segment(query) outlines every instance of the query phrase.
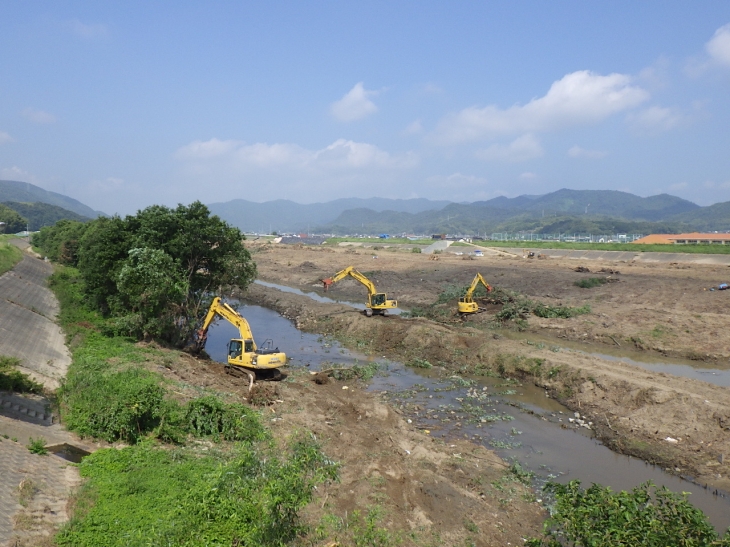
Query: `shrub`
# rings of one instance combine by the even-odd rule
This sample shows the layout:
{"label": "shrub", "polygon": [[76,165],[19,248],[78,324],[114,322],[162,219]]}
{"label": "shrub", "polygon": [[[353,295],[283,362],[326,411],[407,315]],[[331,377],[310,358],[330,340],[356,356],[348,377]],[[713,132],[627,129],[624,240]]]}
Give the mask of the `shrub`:
{"label": "shrub", "polygon": [[159,384],[161,378],[145,370],[134,368],[108,374],[97,370],[84,370],[71,375],[61,390],[61,400],[66,410],[65,419],[67,428],[75,431],[81,435],[104,439],[109,442],[121,440],[130,443],[135,443],[142,437],[159,426],[163,417],[165,391]]}
{"label": "shrub", "polygon": [[21,363],[19,359],[13,357],[3,356],[0,355],[0,391],[8,391],[20,393],[36,393],[38,394],[43,392],[43,385],[33,380],[30,376],[14,369]]}
{"label": "shrub", "polygon": [[31,453],[41,455],[47,455],[48,451],[46,447],[47,443],[45,439],[41,438],[35,439],[31,437],[29,440],[28,449]]}
{"label": "shrub", "polygon": [[204,396],[188,403],[185,418],[187,429],[190,433],[200,437],[211,436],[216,440],[220,438],[230,441],[253,441],[262,440],[267,436],[255,412],[248,408],[236,403],[228,404],[213,396]]}
{"label": "shrub", "polygon": [[101,449],[86,457],[80,465],[80,473],[88,480],[82,488],[74,516],[55,539],[59,546],[92,546],[125,547],[129,545],[174,545],[179,546],[222,545],[277,547],[290,544],[304,528],[299,523],[298,511],[310,501],[315,485],[337,478],[337,465],[325,457],[312,437],[297,438],[286,450],[269,450],[243,445],[227,455],[194,453],[189,450],[160,450],[145,442],[122,450]]}
{"label": "shrub", "polygon": [[550,517],[545,524],[546,530],[542,538],[531,538],[525,545],[532,547],[590,546],[599,547],[631,546],[636,547],[689,547],[730,546],[730,533],[720,538],[703,513],[689,504],[685,494],[681,496],[647,482],[629,492],[623,491],[615,493],[608,488],[595,484],[585,491],[580,486],[580,481],[573,480],[567,484],[547,483],[545,490],[556,498]]}
{"label": "shrub", "polygon": [[607,283],[607,280],[604,278],[590,277],[592,278],[585,278],[578,280],[573,284],[579,287],[587,289],[596,287]]}
{"label": "shrub", "polygon": [[422,253],[422,249],[419,247],[413,247],[411,251],[413,253]]}

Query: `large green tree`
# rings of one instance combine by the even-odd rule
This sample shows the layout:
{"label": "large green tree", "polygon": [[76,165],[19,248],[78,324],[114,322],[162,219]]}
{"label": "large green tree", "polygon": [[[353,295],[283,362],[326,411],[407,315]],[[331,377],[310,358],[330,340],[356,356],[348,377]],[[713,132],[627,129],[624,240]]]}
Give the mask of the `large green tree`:
{"label": "large green tree", "polygon": [[0,222],[4,222],[4,225],[0,225],[0,233],[16,233],[25,230],[27,225],[27,220],[18,213],[5,205],[0,204]]}
{"label": "large green tree", "polygon": [[80,237],[70,224],[59,224],[42,232],[37,241],[49,256],[62,257],[61,249],[75,249],[74,259],[68,263],[76,264],[84,280],[84,290],[93,305],[107,315],[118,332],[138,337],[158,337],[180,347],[189,345],[205,314],[213,296],[225,288],[236,287],[243,290],[255,279],[256,270],[254,262],[242,243],[244,237],[239,229],[230,226],[209,211],[201,202],[175,207],[151,206],[132,216],[100,218],[86,224]]}

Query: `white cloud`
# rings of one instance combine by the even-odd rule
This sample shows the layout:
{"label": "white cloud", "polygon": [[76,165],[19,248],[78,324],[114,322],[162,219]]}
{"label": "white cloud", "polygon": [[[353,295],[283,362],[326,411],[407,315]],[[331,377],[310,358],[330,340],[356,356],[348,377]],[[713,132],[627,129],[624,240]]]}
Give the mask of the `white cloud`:
{"label": "white cloud", "polygon": [[506,109],[491,105],[483,108],[469,107],[442,120],[432,137],[432,141],[443,144],[453,144],[495,135],[550,131],[563,128],[597,123],[616,113],[635,107],[649,98],[649,93],[640,87],[632,86],[630,76],[621,74],[599,75],[586,70],[565,75],[561,80],[554,82],[545,96],[534,99],[523,106],[516,105]]}
{"label": "white cloud", "polygon": [[627,116],[627,120],[636,130],[654,132],[663,131],[667,131],[678,125],[682,120],[681,114],[674,109],[653,106],[635,113],[631,113]]}
{"label": "white cloud", "polygon": [[568,155],[573,158],[577,158],[598,159],[605,157],[607,154],[607,152],[598,150],[589,150],[575,145],[568,150]]}
{"label": "white cloud", "polygon": [[39,124],[49,124],[53,123],[57,120],[56,116],[47,112],[41,110],[28,107],[24,109],[21,113],[25,118],[34,123]]}
{"label": "white cloud", "polygon": [[308,150],[296,144],[282,143],[269,144],[265,143],[246,144],[241,141],[212,139],[208,141],[195,141],[178,149],[174,156],[180,160],[201,163],[228,163],[239,168],[253,167],[264,168],[287,167],[293,169],[315,169],[320,170],[378,168],[414,168],[419,162],[417,155],[411,152],[399,155],[392,155],[372,144],[355,142],[350,140],[339,139],[321,150]]}
{"label": "white cloud", "polygon": [[730,67],[730,23],[718,28],[710,40],[705,46],[706,51],[713,61],[719,64]]}
{"label": "white cloud", "polygon": [[539,140],[533,134],[527,134],[517,138],[508,145],[494,144],[483,150],[477,151],[476,157],[483,160],[492,161],[521,162],[543,156],[544,152]]}
{"label": "white cloud", "polygon": [[444,90],[439,86],[433,83],[426,83],[421,87],[421,91],[425,94],[434,95],[440,95],[444,93]]}
{"label": "white cloud", "polygon": [[672,191],[679,191],[683,190],[688,187],[688,185],[685,181],[681,183],[676,183],[669,186],[669,190]]}
{"label": "white cloud", "polygon": [[207,141],[196,140],[180,148],[176,153],[177,159],[207,159],[223,155],[233,150],[238,146],[243,144],[242,141],[228,140],[224,141],[214,138]]}
{"label": "white cloud", "polygon": [[92,180],[89,184],[86,190],[96,192],[113,192],[119,190],[126,185],[124,179],[116,177],[108,177],[101,180]]}
{"label": "white cloud", "polygon": [[703,184],[704,187],[708,189],[726,189],[730,188],[730,180],[724,182],[718,183],[717,183],[713,181],[709,180],[704,183]]}
{"label": "white cloud", "polygon": [[404,129],[402,133],[405,135],[413,135],[421,133],[423,131],[423,127],[420,120],[415,120]]}
{"label": "white cloud", "polygon": [[0,131],[0,145],[12,142],[14,142],[14,140],[8,133]]}
{"label": "white cloud", "polygon": [[518,176],[520,177],[518,178],[525,180],[533,180],[537,178],[537,174],[536,174],[532,172],[524,172]]}
{"label": "white cloud", "polygon": [[446,176],[437,175],[426,178],[427,182],[440,188],[445,188],[450,190],[459,189],[481,187],[488,184],[488,180],[485,178],[472,175],[465,175],[460,172],[456,172],[450,175]]}
{"label": "white cloud", "polygon": [[341,197],[369,197],[375,195],[398,198],[414,181],[415,168],[419,165],[419,156],[413,152],[391,153],[372,144],[343,139],[339,139],[319,149],[310,149],[291,143],[246,143],[235,140],[212,139],[208,141],[195,141],[179,148],[173,155],[180,167],[176,176],[182,189],[197,188],[197,195],[205,189],[205,199],[225,201],[234,197],[244,197],[253,201],[263,201],[280,198],[290,199],[304,203]]}
{"label": "white cloud", "polygon": [[16,166],[8,168],[4,168],[0,170],[0,178],[7,180],[12,180],[35,183],[37,180],[35,176],[28,172]]}
{"label": "white cloud", "polygon": [[342,98],[331,105],[330,110],[333,116],[340,121],[346,122],[358,120],[376,112],[378,108],[368,97],[378,95],[377,91],[364,90],[363,82],[359,82],[346,94]]}
{"label": "white cloud", "polygon": [[73,19],[65,22],[65,26],[74,34],[85,39],[91,39],[106,36],[108,31],[106,26],[102,24],[87,24],[83,23],[77,19]]}

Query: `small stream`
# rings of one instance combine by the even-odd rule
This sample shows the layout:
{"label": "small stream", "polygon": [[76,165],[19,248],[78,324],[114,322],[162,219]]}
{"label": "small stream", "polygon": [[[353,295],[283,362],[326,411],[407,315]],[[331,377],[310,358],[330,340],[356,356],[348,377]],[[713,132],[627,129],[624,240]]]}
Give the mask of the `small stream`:
{"label": "small stream", "polygon": [[[730,526],[730,498],[663,471],[638,459],[614,453],[592,437],[591,430],[576,426],[574,414],[534,385],[511,382],[500,378],[455,376],[440,368],[414,369],[395,362],[359,355],[328,339],[299,331],[291,322],[272,310],[254,305],[243,305],[238,309],[249,322],[259,345],[268,337],[289,357],[290,366],[317,369],[325,363],[356,364],[374,360],[382,366],[382,373],[372,380],[368,389],[384,397],[419,429],[428,430],[431,435],[444,438],[465,437],[494,450],[507,461],[516,461],[535,473],[538,487],[548,480],[565,481],[578,479],[587,487],[594,482],[611,487],[614,491],[630,489],[648,480],[677,492],[691,492],[690,502],[702,510],[717,529],[723,531]],[[238,336],[237,328],[220,320],[210,328],[206,350],[216,361],[225,362],[227,341]]]}
{"label": "small stream", "polygon": [[[365,307],[366,295],[363,296],[363,303],[356,303],[349,301],[326,297],[319,294],[313,291],[307,292],[294,288],[282,285],[267,282],[260,280],[255,280],[254,283],[270,288],[274,288],[283,292],[305,296],[320,303],[343,304],[359,310],[364,310]],[[398,308],[387,310],[389,315],[399,315],[406,310]]]}
{"label": "small stream", "polygon": [[672,358],[660,355],[637,351],[629,348],[621,347],[604,346],[596,353],[594,345],[561,340],[560,344],[556,345],[555,340],[535,334],[516,333],[511,331],[505,331],[504,336],[514,340],[524,340],[528,345],[535,346],[542,345],[552,348],[557,348],[561,351],[573,351],[598,358],[625,363],[658,373],[663,373],[706,382],[723,387],[730,387],[730,363],[724,362],[709,363],[684,359]]}

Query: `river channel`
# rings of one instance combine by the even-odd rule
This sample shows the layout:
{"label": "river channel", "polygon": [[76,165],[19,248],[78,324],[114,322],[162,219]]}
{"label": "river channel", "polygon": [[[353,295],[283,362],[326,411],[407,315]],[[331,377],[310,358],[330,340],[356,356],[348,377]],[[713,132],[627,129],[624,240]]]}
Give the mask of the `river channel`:
{"label": "river channel", "polygon": [[[614,453],[595,439],[589,429],[575,426],[575,414],[534,385],[511,382],[499,378],[455,376],[441,368],[415,369],[386,359],[359,355],[328,339],[296,329],[292,322],[272,310],[254,305],[243,305],[238,309],[248,321],[259,346],[269,337],[289,358],[289,366],[317,370],[325,363],[353,364],[376,361],[382,372],[372,380],[368,388],[386,399],[418,428],[447,441],[455,436],[465,437],[496,451],[505,461],[515,461],[536,474],[536,488],[548,480],[563,482],[578,478],[586,487],[593,483],[599,483],[616,491],[629,489],[650,480],[675,492],[690,492],[689,501],[704,512],[719,531],[730,527],[730,497],[671,474],[638,459]],[[225,362],[227,341],[238,336],[236,328],[226,322],[218,322],[210,328],[206,350],[215,361]]]}

